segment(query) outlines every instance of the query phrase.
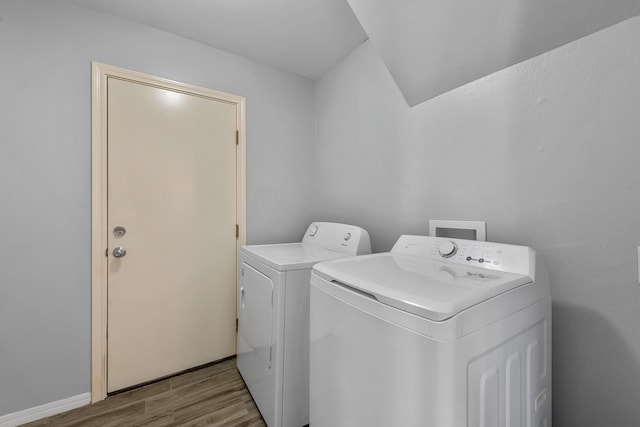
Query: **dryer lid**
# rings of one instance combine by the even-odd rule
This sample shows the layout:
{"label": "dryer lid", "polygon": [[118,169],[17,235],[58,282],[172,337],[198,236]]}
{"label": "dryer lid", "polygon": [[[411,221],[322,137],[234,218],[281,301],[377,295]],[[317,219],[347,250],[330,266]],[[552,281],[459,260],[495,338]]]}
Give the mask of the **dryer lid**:
{"label": "dryer lid", "polygon": [[501,271],[497,271],[401,254],[384,253],[320,263],[314,266],[314,273],[330,282],[334,281],[370,295],[382,303],[434,321],[443,321],[466,309],[498,295],[533,281],[530,276]]}
{"label": "dryer lid", "polygon": [[278,271],[283,271],[303,269],[308,269],[318,262],[344,257],[344,254],[316,246],[312,244],[300,243],[291,243],[287,244],[258,245],[242,246],[239,251],[255,258],[274,269]]}

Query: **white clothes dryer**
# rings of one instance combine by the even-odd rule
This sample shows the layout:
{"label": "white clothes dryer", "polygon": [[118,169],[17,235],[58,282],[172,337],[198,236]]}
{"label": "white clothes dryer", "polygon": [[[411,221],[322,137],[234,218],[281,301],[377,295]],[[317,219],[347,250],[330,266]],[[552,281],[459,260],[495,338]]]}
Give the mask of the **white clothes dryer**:
{"label": "white clothes dryer", "polygon": [[269,427],[300,427],[309,423],[309,292],[311,266],[320,261],[371,253],[370,237],[365,229],[350,225],[322,222],[314,222],[309,226],[300,243],[243,246],[240,250],[240,279],[238,293],[238,323],[237,366],[260,412]]}
{"label": "white clothes dryer", "polygon": [[401,236],[390,252],[316,264],[312,270],[310,316],[310,426],[315,427],[424,427],[551,426],[551,306],[550,287],[546,271],[534,251],[527,247],[477,241],[419,236]]}

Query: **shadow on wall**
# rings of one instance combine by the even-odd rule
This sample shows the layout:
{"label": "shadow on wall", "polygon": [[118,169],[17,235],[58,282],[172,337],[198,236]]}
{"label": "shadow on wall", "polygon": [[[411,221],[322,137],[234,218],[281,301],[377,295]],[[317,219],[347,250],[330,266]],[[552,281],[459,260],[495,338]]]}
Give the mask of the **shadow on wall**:
{"label": "shadow on wall", "polygon": [[[574,305],[553,302],[553,425],[558,426],[602,427],[606,426],[627,427],[640,426],[640,361],[633,351],[607,319],[595,310]],[[574,356],[565,360],[558,358],[561,354]],[[608,367],[604,370],[597,368],[604,364]],[[569,352],[566,347],[573,347]]]}

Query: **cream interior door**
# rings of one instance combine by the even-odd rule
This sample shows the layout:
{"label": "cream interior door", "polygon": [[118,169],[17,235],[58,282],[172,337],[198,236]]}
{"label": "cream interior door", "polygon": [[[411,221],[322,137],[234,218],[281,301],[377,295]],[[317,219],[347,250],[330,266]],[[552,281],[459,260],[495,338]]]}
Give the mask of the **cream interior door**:
{"label": "cream interior door", "polygon": [[107,390],[112,392],[235,354],[236,218],[236,104],[110,77],[107,83],[108,178],[107,213],[108,232],[107,315]]}

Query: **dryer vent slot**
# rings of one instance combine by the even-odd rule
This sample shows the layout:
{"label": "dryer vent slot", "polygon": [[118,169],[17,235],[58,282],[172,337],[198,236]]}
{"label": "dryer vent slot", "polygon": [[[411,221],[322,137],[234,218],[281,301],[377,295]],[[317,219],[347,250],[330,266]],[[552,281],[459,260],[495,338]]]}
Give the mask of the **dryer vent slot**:
{"label": "dryer vent slot", "polygon": [[346,289],[352,292],[360,295],[367,298],[378,301],[378,300],[375,296],[375,295],[369,293],[353,287],[342,282],[336,280],[332,280],[331,283],[337,285]]}

